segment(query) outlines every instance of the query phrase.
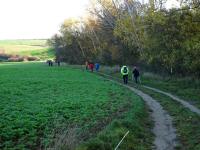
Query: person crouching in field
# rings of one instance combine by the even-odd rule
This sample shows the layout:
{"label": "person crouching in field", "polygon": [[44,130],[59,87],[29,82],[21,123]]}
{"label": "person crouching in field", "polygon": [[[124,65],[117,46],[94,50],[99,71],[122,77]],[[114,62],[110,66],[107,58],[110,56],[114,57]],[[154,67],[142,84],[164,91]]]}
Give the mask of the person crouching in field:
{"label": "person crouching in field", "polygon": [[132,81],[134,77],[135,80],[135,83],[138,83],[140,74],[139,71],[136,66],[135,66],[132,73]]}
{"label": "person crouching in field", "polygon": [[123,77],[124,84],[128,84],[128,76],[129,70],[127,66],[123,66],[121,69],[121,73]]}

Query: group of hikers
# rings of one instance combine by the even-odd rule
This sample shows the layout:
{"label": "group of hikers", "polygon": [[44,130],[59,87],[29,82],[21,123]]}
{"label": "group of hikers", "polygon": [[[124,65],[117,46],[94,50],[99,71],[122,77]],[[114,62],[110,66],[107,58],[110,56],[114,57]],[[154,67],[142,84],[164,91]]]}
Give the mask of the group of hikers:
{"label": "group of hikers", "polygon": [[[132,71],[132,80],[135,80],[135,83],[141,83],[140,78],[140,74],[138,69],[135,65]],[[122,76],[123,78],[124,84],[128,84],[128,80],[129,70],[127,66],[122,66],[121,71]]]}
{"label": "group of hikers", "polygon": [[[50,59],[45,62],[49,65],[47,66],[51,66],[52,67],[54,63],[54,61]],[[59,60],[55,60],[55,64],[56,62],[59,67],[61,63]]]}
{"label": "group of hikers", "polygon": [[94,71],[94,67],[95,69],[98,73],[100,66],[100,64],[99,63],[95,63],[95,64],[92,62],[85,61],[87,62],[85,62],[86,70],[89,70],[90,69],[92,73]]}
{"label": "group of hikers", "polygon": [[[91,70],[89,71],[93,72],[95,68],[96,72],[98,72],[100,68],[100,64],[99,63],[95,63],[86,61],[85,64],[86,70]],[[124,65],[124,66],[121,67],[121,72],[123,79],[124,84],[128,84],[129,69],[128,67]],[[140,74],[138,68],[135,66],[132,71],[132,80],[135,80],[135,83],[139,83],[141,82],[140,79]],[[47,64],[50,66],[53,66],[53,60],[47,60]],[[55,60],[55,64],[56,62],[59,67],[61,62],[59,60]]]}
{"label": "group of hikers", "polygon": [[[86,61],[85,64],[86,70],[91,70],[92,73],[94,71],[94,67],[97,72],[98,72],[100,68],[100,64],[99,63],[95,63]],[[121,72],[123,79],[124,84],[128,84],[128,82],[129,68],[126,66],[122,66],[121,68]],[[140,80],[140,76],[139,78],[140,74],[138,68],[135,66],[132,71],[132,80],[135,80],[135,83],[139,83],[141,82]]]}

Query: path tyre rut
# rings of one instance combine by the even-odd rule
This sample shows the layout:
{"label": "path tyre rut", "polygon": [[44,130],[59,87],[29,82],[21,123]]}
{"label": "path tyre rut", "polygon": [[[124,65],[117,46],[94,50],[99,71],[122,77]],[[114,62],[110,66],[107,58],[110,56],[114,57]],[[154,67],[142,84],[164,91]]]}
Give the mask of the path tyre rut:
{"label": "path tyre rut", "polygon": [[200,115],[200,109],[199,109],[193,105],[192,105],[188,102],[181,99],[176,96],[171,94],[172,93],[165,92],[158,89],[147,86],[142,86],[145,88],[149,89],[158,93],[164,94],[165,95],[180,103],[185,107],[187,108],[191,111],[199,115]]}
{"label": "path tyre rut", "polygon": [[151,110],[152,110],[151,115],[155,124],[153,130],[154,135],[155,133],[155,139],[154,143],[156,147],[156,150],[174,150],[177,144],[176,135],[176,129],[173,127],[172,120],[171,116],[168,114],[158,102],[148,95],[134,88],[127,86],[125,87],[127,87],[141,97],[146,103]]}

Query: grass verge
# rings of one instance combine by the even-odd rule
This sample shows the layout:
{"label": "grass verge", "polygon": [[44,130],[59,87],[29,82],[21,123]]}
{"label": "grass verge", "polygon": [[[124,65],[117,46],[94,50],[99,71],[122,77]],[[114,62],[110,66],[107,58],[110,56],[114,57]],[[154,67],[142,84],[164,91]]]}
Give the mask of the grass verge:
{"label": "grass verge", "polygon": [[[139,85],[131,84],[128,85],[133,86],[137,88],[145,93],[149,95],[153,98],[157,100],[170,115],[171,116],[173,117],[173,123],[175,127],[177,130],[178,139],[180,142],[178,146],[175,148],[178,150],[199,150],[200,148],[200,116],[199,116],[195,113],[192,112],[184,107],[179,103],[175,101],[169,97],[164,95],[145,88]],[[120,81],[119,74],[113,73],[114,77],[117,77]]]}
{"label": "grass verge", "polygon": [[[141,78],[142,84],[152,87],[157,88],[164,91],[169,92],[172,94],[176,95],[192,104],[199,108],[200,108],[200,80],[196,79],[188,78],[184,78],[166,77],[162,77],[158,75],[150,73],[144,73],[141,73]],[[113,76],[115,77],[122,78],[120,72],[120,68],[117,66],[112,67],[108,67],[102,66],[101,69],[102,72]],[[129,75],[129,79],[131,79],[131,71],[130,69]]]}
{"label": "grass verge", "polygon": [[176,102],[170,98],[162,94],[157,93],[147,89],[140,87],[138,88],[141,90],[155,99],[156,99],[173,118],[173,123],[177,130],[177,133],[180,144],[177,148],[177,149],[184,150],[199,150],[200,148],[200,117],[196,114],[187,109],[177,102]]}
{"label": "grass verge", "polygon": [[152,75],[146,74],[144,74],[141,79],[142,79],[143,84],[160,89],[164,91],[169,92],[176,95],[194,105],[200,108],[200,81],[196,79],[184,78],[179,78],[181,79],[175,78],[163,78]]}
{"label": "grass verge", "polygon": [[129,133],[123,141],[119,148],[120,149],[128,150],[132,149],[141,150],[152,150],[153,136],[151,133],[152,124],[149,117],[148,118],[148,113],[144,110],[148,109],[144,107],[144,104],[139,107],[137,107],[141,104],[131,104],[130,102],[131,109],[130,107],[129,111],[123,112],[123,114],[119,117],[112,121],[104,130],[97,134],[97,136],[85,142],[80,146],[76,149],[79,150],[113,150],[117,145],[123,137],[128,130],[130,132]]}

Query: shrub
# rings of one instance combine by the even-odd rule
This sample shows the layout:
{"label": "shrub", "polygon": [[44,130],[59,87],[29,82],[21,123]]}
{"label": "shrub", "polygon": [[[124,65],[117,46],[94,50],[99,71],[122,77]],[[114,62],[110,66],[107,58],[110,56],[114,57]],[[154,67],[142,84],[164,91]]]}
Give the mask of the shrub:
{"label": "shrub", "polygon": [[8,58],[8,61],[11,62],[20,62],[24,61],[24,58],[22,57],[12,57]]}
{"label": "shrub", "polygon": [[36,61],[40,59],[37,57],[30,56],[26,58],[28,59],[26,60],[31,61]]}

